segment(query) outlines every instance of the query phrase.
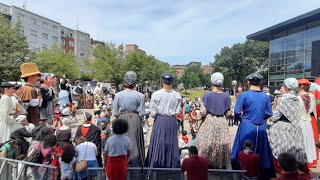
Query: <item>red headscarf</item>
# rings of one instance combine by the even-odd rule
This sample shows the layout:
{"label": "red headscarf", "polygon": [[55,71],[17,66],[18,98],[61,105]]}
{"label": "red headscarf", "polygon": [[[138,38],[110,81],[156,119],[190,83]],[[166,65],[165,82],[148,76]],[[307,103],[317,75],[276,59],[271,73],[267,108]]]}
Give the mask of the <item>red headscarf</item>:
{"label": "red headscarf", "polygon": [[188,137],[186,136],[182,136],[182,139],[187,145],[188,141]]}

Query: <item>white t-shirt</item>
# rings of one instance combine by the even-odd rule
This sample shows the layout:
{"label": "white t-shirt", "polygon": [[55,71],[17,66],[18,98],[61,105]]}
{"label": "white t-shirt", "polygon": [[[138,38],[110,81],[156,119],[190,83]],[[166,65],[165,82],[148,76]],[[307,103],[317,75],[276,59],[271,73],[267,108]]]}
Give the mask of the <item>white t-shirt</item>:
{"label": "white t-shirt", "polygon": [[[82,143],[77,146],[76,145],[76,150],[78,157],[77,161],[85,160],[87,161],[96,160],[96,156],[97,148],[95,144],[91,142],[86,142]],[[87,152],[86,150],[87,147]],[[85,155],[86,153],[86,157]]]}
{"label": "white t-shirt", "polygon": [[72,179],[73,179],[74,173],[75,172],[73,168],[73,164],[76,162],[76,158],[74,156],[73,159],[72,158],[71,162],[67,163],[63,162],[61,158],[60,156],[59,161],[61,169],[61,179],[67,179],[65,178]]}
{"label": "white t-shirt", "polygon": [[179,147],[180,149],[189,147],[189,143],[185,143],[180,137],[179,142]]}
{"label": "white t-shirt", "polygon": [[67,107],[63,109],[62,114],[63,115],[70,115],[70,109],[71,108]]}
{"label": "white t-shirt", "polygon": [[112,135],[107,141],[105,147],[105,151],[108,151],[108,156],[112,157],[124,155],[127,155],[127,151],[130,150],[131,150],[131,143],[130,138],[124,135]]}
{"label": "white t-shirt", "polygon": [[[30,125],[24,126],[29,133],[31,133],[33,129],[34,127],[35,129],[35,125],[31,123],[28,124]],[[26,141],[30,143],[32,141],[32,137],[28,137],[30,138],[25,138]]]}

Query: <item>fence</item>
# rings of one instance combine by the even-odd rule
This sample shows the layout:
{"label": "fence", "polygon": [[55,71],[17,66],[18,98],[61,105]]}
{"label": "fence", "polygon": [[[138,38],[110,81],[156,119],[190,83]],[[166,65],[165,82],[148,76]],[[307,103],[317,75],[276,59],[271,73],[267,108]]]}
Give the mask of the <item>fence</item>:
{"label": "fence", "polygon": [[39,164],[16,160],[11,159],[3,158],[0,157],[0,179],[2,180],[6,179],[7,180],[40,180],[49,179],[54,180],[58,179],[57,172],[57,167],[48,165]]}
{"label": "fence", "polygon": [[[28,162],[4,158],[0,158],[0,179],[13,180],[26,180],[24,179],[33,180],[43,180],[47,179],[56,180],[58,179],[58,174],[57,167],[53,166],[33,163]],[[187,180],[186,175],[178,168],[137,168],[129,167],[127,173],[127,180]],[[241,180],[241,174],[247,172],[242,170],[229,170],[212,169],[208,170],[209,180]],[[94,172],[95,176],[92,176],[88,179],[101,180],[105,180],[106,178],[104,174],[103,168],[89,168],[89,171]]]}
{"label": "fence", "polygon": [[[138,168],[128,167],[127,176],[127,180],[187,180],[187,179],[186,175],[182,172],[180,168]],[[210,180],[241,180],[241,174],[247,172],[243,170],[231,170],[213,169],[209,169],[208,171],[208,175]],[[105,177],[103,173],[103,169],[101,168],[90,168],[88,169],[98,171],[97,176],[93,178],[95,179],[100,180],[105,180]]]}

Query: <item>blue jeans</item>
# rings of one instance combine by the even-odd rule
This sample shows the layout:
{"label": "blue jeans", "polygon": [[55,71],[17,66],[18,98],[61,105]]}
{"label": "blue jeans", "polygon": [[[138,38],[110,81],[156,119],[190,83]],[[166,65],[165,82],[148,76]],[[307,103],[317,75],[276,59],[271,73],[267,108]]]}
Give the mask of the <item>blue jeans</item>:
{"label": "blue jeans", "polygon": [[[77,179],[83,179],[89,176],[95,176],[97,174],[97,170],[85,170],[84,172],[78,173],[77,174]],[[98,161],[96,160],[92,160],[90,161],[86,161],[87,163],[87,168],[95,168],[99,167]]]}

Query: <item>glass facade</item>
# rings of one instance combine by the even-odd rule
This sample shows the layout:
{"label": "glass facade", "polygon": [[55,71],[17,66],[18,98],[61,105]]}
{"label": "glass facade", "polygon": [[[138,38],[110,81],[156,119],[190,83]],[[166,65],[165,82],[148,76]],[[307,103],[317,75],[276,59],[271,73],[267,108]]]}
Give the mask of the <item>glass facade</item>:
{"label": "glass facade", "polygon": [[289,77],[300,78],[314,79],[315,77],[311,76],[311,65],[312,43],[314,41],[320,40],[320,20],[301,26],[276,34],[270,36],[269,47],[269,78],[270,86],[281,86],[284,79]]}

